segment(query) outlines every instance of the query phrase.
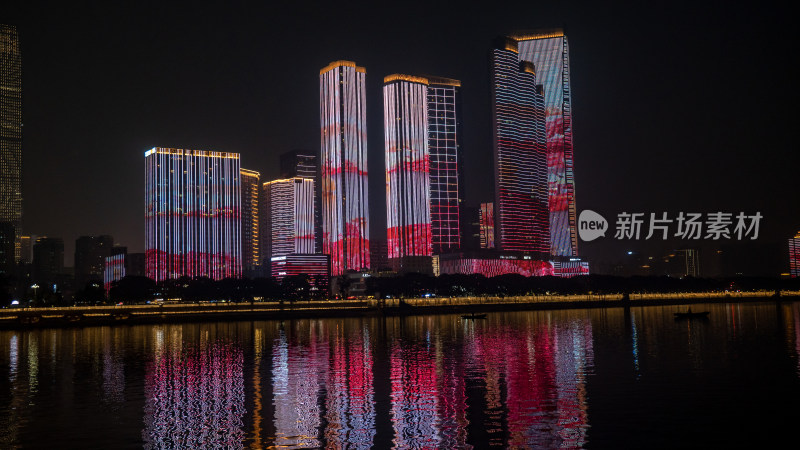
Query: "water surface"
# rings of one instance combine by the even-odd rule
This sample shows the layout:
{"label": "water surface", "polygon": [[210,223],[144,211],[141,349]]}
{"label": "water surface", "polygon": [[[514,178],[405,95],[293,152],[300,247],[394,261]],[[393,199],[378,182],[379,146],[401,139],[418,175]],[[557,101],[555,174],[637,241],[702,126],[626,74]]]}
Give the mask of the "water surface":
{"label": "water surface", "polygon": [[675,321],[672,313],[684,307],[647,307],[493,313],[483,320],[463,320],[457,315],[381,318],[329,319],[103,327],[0,332],[0,447],[163,448],[227,447],[232,448],[474,448],[499,447],[580,448],[771,447],[784,438],[794,438],[800,403],[800,303],[764,303],[693,305],[711,312],[708,320]]}

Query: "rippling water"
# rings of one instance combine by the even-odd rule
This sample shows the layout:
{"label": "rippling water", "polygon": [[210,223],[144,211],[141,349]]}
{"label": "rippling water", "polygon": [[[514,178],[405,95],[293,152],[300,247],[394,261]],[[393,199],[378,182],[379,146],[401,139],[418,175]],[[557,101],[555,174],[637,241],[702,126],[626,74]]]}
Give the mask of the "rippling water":
{"label": "rippling water", "polygon": [[80,328],[0,332],[0,447],[153,448],[483,448],[492,446],[531,448],[771,447],[784,437],[794,438],[800,400],[800,302],[693,306],[711,311],[709,320],[675,321],[672,315],[679,307],[490,313],[486,320],[464,320],[455,315],[396,318],[364,318]]}

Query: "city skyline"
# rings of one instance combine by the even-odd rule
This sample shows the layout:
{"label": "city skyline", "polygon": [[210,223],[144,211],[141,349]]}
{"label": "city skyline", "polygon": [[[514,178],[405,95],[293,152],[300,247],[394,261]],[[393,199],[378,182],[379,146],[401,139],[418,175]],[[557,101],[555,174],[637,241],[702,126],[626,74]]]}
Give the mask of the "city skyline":
{"label": "city skyline", "polygon": [[[777,243],[780,253],[771,254],[770,261],[785,261],[785,239],[795,232],[800,219],[795,211],[783,212],[781,193],[791,192],[789,170],[796,161],[784,126],[771,126],[768,136],[754,133],[764,125],[791,116],[769,108],[771,99],[749,91],[737,97],[738,107],[767,113],[741,116],[730,113],[734,78],[727,75],[735,60],[731,56],[759,46],[758,32],[746,38],[737,29],[778,29],[780,15],[725,11],[711,26],[699,19],[713,14],[711,8],[694,7],[694,18],[682,18],[676,5],[665,10],[661,18],[636,8],[599,11],[587,6],[578,14],[547,6],[535,19],[490,13],[479,21],[468,21],[475,31],[455,34],[465,42],[460,48],[444,29],[422,33],[419,39],[443,38],[455,53],[449,57],[423,47],[414,56],[400,56],[401,39],[389,38],[379,60],[351,37],[367,36],[376,30],[374,22],[326,43],[305,58],[291,57],[288,48],[277,53],[278,60],[299,63],[290,70],[298,80],[290,85],[292,104],[287,108],[286,93],[272,92],[267,96],[255,85],[259,71],[252,56],[240,51],[225,59],[236,67],[249,63],[256,71],[238,70],[245,78],[223,90],[202,103],[187,101],[187,90],[201,80],[187,72],[183,88],[165,71],[140,73],[131,94],[154,84],[163,99],[160,108],[175,119],[154,127],[156,115],[137,126],[96,126],[97,141],[114,150],[98,156],[90,141],[77,146],[76,136],[90,137],[83,125],[50,127],[59,144],[49,146],[41,133],[49,97],[68,80],[87,72],[67,69],[51,88],[42,84],[41,58],[63,45],[50,41],[48,50],[40,34],[47,20],[35,23],[31,12],[17,11],[27,77],[34,80],[26,85],[25,134],[26,173],[43,169],[62,189],[42,191],[37,182],[26,190],[26,232],[63,238],[69,247],[78,235],[113,234],[122,245],[141,251],[140,220],[114,206],[139,201],[140,176],[126,174],[120,169],[141,163],[139,152],[161,142],[193,148],[218,148],[242,153],[248,167],[262,171],[265,180],[275,177],[274,153],[294,148],[314,147],[313,69],[337,57],[351,57],[371,70],[367,83],[370,171],[375,173],[378,98],[374,88],[380,77],[392,72],[439,73],[463,80],[466,128],[465,201],[472,205],[492,199],[481,196],[486,185],[480,174],[491,158],[486,155],[486,106],[485,56],[492,38],[521,30],[566,23],[570,41],[576,147],[575,172],[578,179],[578,209],[594,209],[609,217],[625,210],[749,210],[764,210],[763,248]],[[131,49],[151,50],[147,37],[131,46],[125,33],[114,39],[112,29],[133,30],[132,22],[112,13],[106,20],[121,27],[100,28],[75,38],[87,40],[103,33],[124,50],[107,60],[108,71],[97,71],[92,81],[102,86],[126,69]],[[243,91],[269,109],[271,104],[291,122],[306,124],[292,131],[283,119],[265,128],[232,124],[239,116],[230,110]],[[146,102],[132,101],[130,95],[116,94],[102,102],[106,109],[89,107],[95,99],[67,103],[90,115],[102,110],[116,123],[127,124],[133,116],[115,106],[129,104],[128,111],[139,111]],[[47,168],[51,164],[68,168],[69,178],[90,179],[74,166],[79,160],[91,168],[99,184],[112,187],[90,191],[83,200],[84,183],[63,183],[65,175]],[[608,241],[582,244],[581,256],[621,255],[623,249],[651,244]],[[193,61],[192,45],[186,54],[165,31],[157,36],[180,61]],[[747,149],[767,147],[785,162],[776,166],[770,157],[744,163]],[[183,107],[193,104],[197,106],[215,104],[229,120],[198,107],[207,115],[185,114]],[[769,82],[779,93],[788,79],[786,71],[774,70]],[[760,51],[765,65],[778,62],[779,47]],[[244,37],[235,35],[209,47],[216,56],[228,44]],[[83,203],[109,205],[103,217],[94,216]],[[381,223],[381,201],[371,198],[372,219]],[[671,20],[681,25],[682,32],[655,33]],[[243,19],[235,11],[221,14],[224,24]],[[670,127],[667,119],[685,108],[690,112]],[[771,183],[758,183],[754,177],[760,173],[772,173]],[[702,91],[706,109],[690,108]],[[660,173],[680,173],[680,183],[670,177],[655,177]],[[234,80],[233,71],[216,74],[224,80]],[[200,48],[207,42],[201,37],[192,35]],[[700,59],[696,37],[706,50]],[[26,188],[38,178],[25,175]],[[99,171],[91,165],[96,161],[108,169]],[[239,137],[225,144],[233,129]],[[350,21],[366,20],[359,11]],[[67,204],[78,214],[63,214]],[[202,8],[185,19],[201,17]],[[753,180],[747,183],[731,183],[733,179]],[[263,144],[242,144],[254,138]],[[371,232],[384,228],[373,222]],[[55,63],[65,65],[66,59],[54,58]],[[97,20],[90,15],[78,21]],[[176,12],[164,11],[164,18]]]}

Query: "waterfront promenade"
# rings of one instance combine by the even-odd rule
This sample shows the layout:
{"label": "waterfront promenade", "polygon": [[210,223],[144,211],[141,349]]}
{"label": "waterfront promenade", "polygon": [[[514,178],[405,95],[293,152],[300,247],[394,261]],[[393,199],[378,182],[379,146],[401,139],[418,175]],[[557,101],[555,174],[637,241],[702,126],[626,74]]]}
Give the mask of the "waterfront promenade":
{"label": "waterfront promenade", "polygon": [[800,291],[764,291],[745,292],[644,293],[630,294],[626,299],[623,294],[547,295],[493,297],[443,297],[392,299],[370,299],[282,302],[273,301],[238,303],[167,303],[146,305],[83,306],[34,308],[0,308],[0,329],[51,327],[211,321],[261,320],[305,318],[350,317],[354,316],[440,314],[470,312],[506,311],[533,309],[553,309],[669,305],[758,301],[789,301],[800,300]]}

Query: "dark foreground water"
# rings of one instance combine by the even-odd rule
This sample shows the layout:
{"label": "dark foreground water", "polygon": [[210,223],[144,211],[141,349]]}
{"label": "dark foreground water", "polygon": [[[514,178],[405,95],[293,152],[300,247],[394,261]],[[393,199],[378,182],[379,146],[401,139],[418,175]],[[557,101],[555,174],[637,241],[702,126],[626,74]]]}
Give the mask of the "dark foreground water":
{"label": "dark foreground water", "polygon": [[[600,448],[790,448],[796,445],[800,418],[800,303],[761,303],[693,306],[711,311],[709,320],[675,321],[672,313],[685,307],[669,307],[492,313],[484,320],[463,320],[456,315],[397,318],[365,318],[106,327],[0,332],[0,448],[216,448],[316,447],[381,448],[591,447]],[[793,440],[789,447],[780,444],[785,437]]]}

